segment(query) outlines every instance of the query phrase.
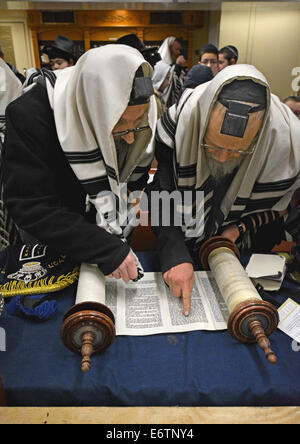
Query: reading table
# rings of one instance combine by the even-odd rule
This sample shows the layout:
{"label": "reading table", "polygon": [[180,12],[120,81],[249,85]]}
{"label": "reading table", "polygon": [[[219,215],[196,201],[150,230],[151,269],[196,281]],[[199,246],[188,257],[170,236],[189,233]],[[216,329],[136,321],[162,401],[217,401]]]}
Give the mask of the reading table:
{"label": "reading table", "polygon": [[[300,345],[278,329],[270,337],[271,343],[278,360],[276,364],[270,364],[257,344],[244,344],[239,342],[226,331],[201,331],[143,336],[117,336],[113,344],[102,353],[93,355],[92,369],[87,374],[81,371],[80,356],[65,347],[60,337],[60,331],[64,315],[74,302],[76,288],[74,284],[57,294],[58,310],[54,316],[45,322],[38,322],[8,314],[6,306],[0,320],[0,326],[5,337],[5,351],[0,351],[0,368],[8,406],[28,406],[33,407],[74,406],[128,406],[198,406],[298,406],[300,397]],[[159,263],[155,251],[137,253],[145,271],[159,271]],[[276,296],[281,303],[286,299]],[[284,282],[284,286],[291,285]]]}

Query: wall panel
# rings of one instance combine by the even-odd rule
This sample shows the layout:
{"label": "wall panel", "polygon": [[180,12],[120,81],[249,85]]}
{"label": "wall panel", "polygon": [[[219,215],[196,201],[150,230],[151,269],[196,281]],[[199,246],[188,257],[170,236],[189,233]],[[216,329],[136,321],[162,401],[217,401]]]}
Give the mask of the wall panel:
{"label": "wall panel", "polygon": [[242,3],[233,2],[223,4],[220,25],[219,47],[229,44],[235,45],[240,52],[239,63],[246,63],[254,65],[265,74],[270,84],[272,92],[277,95],[283,100],[287,96],[295,93],[292,88],[293,77],[292,72],[293,68],[300,67],[300,4],[296,2],[248,2]]}

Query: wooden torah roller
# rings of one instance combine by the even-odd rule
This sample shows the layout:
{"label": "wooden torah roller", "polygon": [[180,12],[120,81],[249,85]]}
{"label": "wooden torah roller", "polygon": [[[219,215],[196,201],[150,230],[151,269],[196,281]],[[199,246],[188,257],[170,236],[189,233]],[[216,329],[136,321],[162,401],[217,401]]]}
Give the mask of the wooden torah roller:
{"label": "wooden torah roller", "polygon": [[65,345],[73,351],[81,353],[82,357],[81,368],[83,372],[88,372],[91,367],[91,355],[107,348],[115,340],[115,322],[114,315],[108,307],[98,302],[86,301],[74,305],[66,312],[61,330],[61,337]]}
{"label": "wooden torah roller", "polygon": [[216,236],[211,238],[203,244],[200,250],[200,257],[203,268],[212,271],[229,310],[228,329],[232,336],[242,342],[248,343],[255,342],[263,349],[267,358],[270,363],[276,363],[277,359],[274,353],[271,349],[268,337],[277,327],[279,319],[277,310],[273,305],[265,301],[263,301],[246,273],[239,260],[239,251],[235,244],[229,240],[220,236]]}

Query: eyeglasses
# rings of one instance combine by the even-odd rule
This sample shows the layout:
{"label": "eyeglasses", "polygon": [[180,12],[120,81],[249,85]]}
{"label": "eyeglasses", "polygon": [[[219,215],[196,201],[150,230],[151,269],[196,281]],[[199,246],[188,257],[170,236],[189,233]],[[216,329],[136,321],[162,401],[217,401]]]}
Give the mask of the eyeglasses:
{"label": "eyeglasses", "polygon": [[252,148],[249,150],[238,150],[228,149],[226,148],[213,145],[210,145],[203,143],[202,142],[201,146],[208,150],[213,150],[230,153],[236,154],[240,154],[245,155],[251,154],[254,152],[256,145],[255,143]]}
{"label": "eyeglasses", "polygon": [[202,59],[200,63],[206,65],[210,63],[211,64],[217,64],[218,62],[218,60],[214,59],[204,59],[203,61]]}
{"label": "eyeglasses", "polygon": [[135,133],[141,132],[146,130],[151,128],[150,127],[149,125],[145,126],[139,127],[133,129],[129,129],[124,131],[114,132],[112,132],[113,137],[125,136],[126,135],[132,132]]}

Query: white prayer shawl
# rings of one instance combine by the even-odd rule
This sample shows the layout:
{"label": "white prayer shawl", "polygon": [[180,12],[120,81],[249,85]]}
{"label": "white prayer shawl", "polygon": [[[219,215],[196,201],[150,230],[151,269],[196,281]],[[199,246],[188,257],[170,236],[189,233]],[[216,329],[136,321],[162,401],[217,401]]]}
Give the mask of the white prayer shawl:
{"label": "white prayer shawl", "polygon": [[152,81],[154,88],[158,91],[165,79],[171,68],[170,65],[161,60],[155,64],[152,77]]}
{"label": "white prayer shawl", "polygon": [[179,95],[180,90],[184,82],[185,76],[186,75],[184,70],[181,70],[180,74],[176,74],[176,66],[175,62],[172,57],[171,50],[170,52],[170,47],[174,42],[176,38],[172,36],[167,38],[166,38],[160,47],[158,51],[162,57],[162,61],[157,63],[154,68],[154,71],[159,63],[163,62],[171,66],[170,79],[170,84],[160,96],[160,100],[168,107],[172,106],[176,102]]}
{"label": "white prayer shawl", "polygon": [[[175,63],[171,66],[163,61],[162,60],[155,64],[152,77],[153,87],[157,90],[160,100],[168,107],[173,105],[176,101],[178,97],[181,88],[184,82],[185,74],[183,70],[178,77],[175,68]],[[169,81],[170,81],[169,85],[165,88],[163,92],[160,92],[159,89],[166,77],[170,71]]]}
{"label": "white prayer shawl", "polygon": [[160,47],[159,46],[158,52],[161,56],[162,60],[163,61],[171,66],[174,62],[171,54],[170,47],[174,42],[176,38],[177,37],[170,36],[165,39]]}
{"label": "white prayer shawl", "polygon": [[0,138],[2,133],[5,129],[5,112],[7,105],[17,98],[21,95],[22,85],[21,81],[19,80],[6,63],[1,57],[0,60]]}
{"label": "white prayer shawl", "polygon": [[[178,105],[169,108],[159,121],[157,127],[157,138],[174,150],[174,176],[177,190],[202,190],[205,198],[196,206],[197,202],[193,201],[192,208],[184,208],[185,211],[202,217],[196,228],[192,226],[192,234],[189,234],[189,227],[184,227],[186,238],[192,236],[197,238],[195,248],[205,238],[215,235],[221,226],[237,220],[248,214],[271,209],[279,211],[287,208],[294,190],[299,187],[300,157],[300,126],[298,121],[277,96],[270,94],[268,82],[265,78],[254,66],[238,64],[228,67],[216,75],[213,80],[199,86],[193,90],[187,89],[182,96]],[[211,221],[213,227],[207,227],[214,193],[213,185],[206,162],[204,150],[201,146],[211,111],[221,90],[225,84],[232,82],[235,79],[250,79],[267,87],[267,107],[262,127],[259,134],[254,153],[245,157],[223,199],[215,220]]]}
{"label": "white prayer shawl", "polygon": [[154,95],[150,99],[149,109],[139,126],[149,125],[151,129],[135,134],[135,141],[129,148],[126,163],[122,171],[118,169],[117,155],[112,131],[128,105],[136,71],[142,65],[144,75],[151,77],[152,73],[152,68],[137,50],[126,45],[113,44],[90,50],[80,57],[75,66],[54,72],[57,78],[55,83],[54,90],[48,78],[46,83],[50,104],[53,108],[57,134],[63,150],[75,174],[87,192],[88,199],[95,207],[97,211],[97,224],[111,233],[126,237],[132,228],[130,221],[130,216],[136,224],[135,216],[129,208],[124,209],[124,183],[135,182],[149,170],[154,154],[154,139],[157,117],[157,107]]}

